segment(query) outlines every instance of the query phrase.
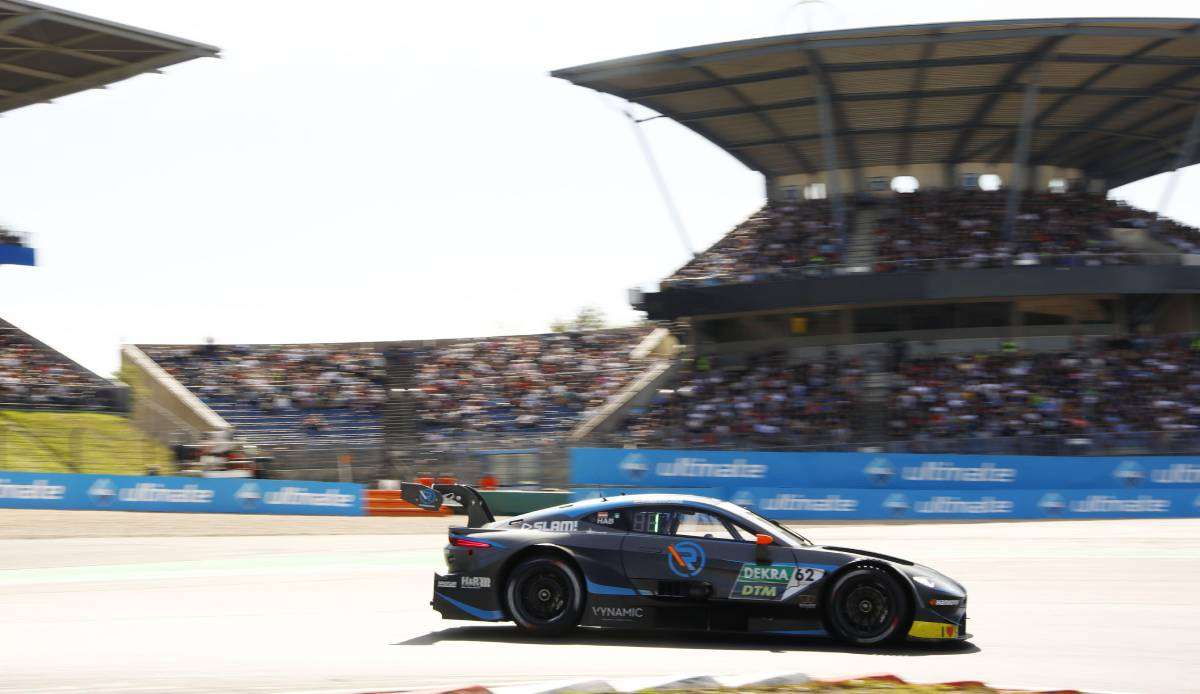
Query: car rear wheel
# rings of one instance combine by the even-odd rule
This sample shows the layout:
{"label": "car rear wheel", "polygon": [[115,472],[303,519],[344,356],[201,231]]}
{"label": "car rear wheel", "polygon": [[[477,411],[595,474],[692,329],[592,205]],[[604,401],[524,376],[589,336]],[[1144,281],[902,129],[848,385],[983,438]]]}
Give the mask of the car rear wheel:
{"label": "car rear wheel", "polygon": [[867,566],[852,570],[839,577],[829,593],[826,609],[826,616],[834,635],[847,642],[859,645],[871,645],[897,641],[904,638],[911,610],[910,601],[899,582],[884,570],[873,566]]}
{"label": "car rear wheel", "polygon": [[505,596],[510,615],[519,627],[527,631],[544,635],[560,634],[569,630],[577,625],[582,614],[584,593],[578,573],[563,559],[542,556],[523,561],[511,571],[506,585]]}

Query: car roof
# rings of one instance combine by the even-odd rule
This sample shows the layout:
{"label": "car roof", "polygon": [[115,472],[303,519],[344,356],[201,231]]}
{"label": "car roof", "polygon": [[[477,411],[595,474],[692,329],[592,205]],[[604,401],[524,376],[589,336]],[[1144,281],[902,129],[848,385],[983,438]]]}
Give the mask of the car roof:
{"label": "car roof", "polygon": [[601,497],[576,501],[568,504],[541,510],[528,515],[553,513],[574,516],[581,516],[593,512],[634,505],[687,505],[711,508],[722,508],[726,504],[720,500],[708,497],[680,494],[653,493],[655,494],[632,494]]}

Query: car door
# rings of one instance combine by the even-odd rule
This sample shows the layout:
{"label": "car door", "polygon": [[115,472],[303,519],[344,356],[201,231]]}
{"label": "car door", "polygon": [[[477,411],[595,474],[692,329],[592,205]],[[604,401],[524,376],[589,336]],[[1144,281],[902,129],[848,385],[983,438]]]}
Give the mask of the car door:
{"label": "car door", "polygon": [[753,533],[715,509],[679,506],[631,509],[629,533],[622,544],[622,556],[627,577],[642,594],[694,600],[781,600],[795,568],[794,554],[790,548],[776,543],[758,548]]}

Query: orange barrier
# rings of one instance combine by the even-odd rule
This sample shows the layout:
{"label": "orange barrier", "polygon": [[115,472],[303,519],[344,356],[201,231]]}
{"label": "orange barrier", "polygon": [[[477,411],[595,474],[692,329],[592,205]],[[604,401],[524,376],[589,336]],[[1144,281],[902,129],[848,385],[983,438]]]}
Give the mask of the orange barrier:
{"label": "orange barrier", "polygon": [[364,508],[366,515],[379,516],[446,516],[454,514],[451,509],[444,507],[435,511],[422,509],[402,499],[402,492],[398,490],[365,490]]}

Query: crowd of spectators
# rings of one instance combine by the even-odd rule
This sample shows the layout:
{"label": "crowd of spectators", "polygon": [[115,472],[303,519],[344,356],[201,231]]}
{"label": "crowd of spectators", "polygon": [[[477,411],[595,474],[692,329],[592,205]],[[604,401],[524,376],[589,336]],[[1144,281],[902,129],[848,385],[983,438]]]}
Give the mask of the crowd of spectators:
{"label": "crowd of spectators", "polygon": [[33,341],[24,333],[9,325],[0,323],[0,407],[27,407],[75,409],[106,409],[113,406],[112,389],[109,385],[70,361],[60,354]]}
{"label": "crowd of spectators", "polygon": [[1091,441],[1154,432],[1200,432],[1200,343],[1184,338],[1122,338],[1082,344],[1063,352],[1027,354],[1015,350],[909,360],[900,365],[890,403],[888,423],[891,438],[924,441],[1007,438],[1018,441],[1026,437],[1053,436]]}
{"label": "crowd of spectators", "polygon": [[25,245],[25,241],[22,235],[0,226],[0,245]]}
{"label": "crowd of spectators", "polygon": [[[650,327],[475,339],[395,346],[386,352],[369,345],[240,345],[142,346],[143,350],[165,370],[218,411],[253,425],[255,418],[286,416],[288,431],[307,437],[338,434],[339,422],[365,426],[365,420],[345,417],[358,412],[379,423],[387,398],[387,388],[399,386],[409,396],[402,414],[427,444],[492,434],[561,434],[578,422],[581,414],[599,406],[630,381],[641,367],[630,355],[650,331]],[[396,372],[389,379],[389,360]]]}
{"label": "crowd of spectators", "polygon": [[376,411],[385,401],[386,365],[383,355],[374,348],[348,345],[218,345],[210,343],[202,346],[149,346],[143,348],[150,357],[187,387],[204,399],[224,401],[255,407],[264,412],[345,408]]}
{"label": "crowd of spectators", "polygon": [[654,401],[634,413],[623,425],[625,441],[645,446],[674,447],[791,447],[849,442],[855,428],[864,371],[860,362],[831,355],[823,359],[798,364],[790,363],[783,353],[760,354],[730,365],[715,364],[703,356],[684,368],[671,388],[659,392]]}
{"label": "crowd of spectators", "polygon": [[414,359],[419,427],[427,441],[436,442],[477,434],[561,433],[578,423],[581,415],[605,403],[610,397],[630,382],[640,367],[630,355],[649,333],[649,328],[622,329],[461,340],[425,351]]}
{"label": "crowd of spectators", "polygon": [[809,274],[821,276],[843,260],[842,236],[833,228],[828,200],[798,202],[778,203],[764,207],[704,252],[698,255],[662,283],[664,287],[698,286],[769,281],[782,275]]}
{"label": "crowd of spectators", "polygon": [[894,211],[878,220],[875,272],[953,268],[1050,265],[1067,267],[1125,263],[1129,261],[1121,246],[1109,236],[1109,229],[1130,211],[1098,195],[1082,193],[1039,193],[1024,196],[1011,238],[1006,238],[1004,231],[1006,191],[958,190],[921,191],[896,196]]}
{"label": "crowd of spectators", "polygon": [[[829,200],[775,202],[763,208],[662,282],[663,289],[766,282],[781,278],[824,277],[847,271],[891,272],[1011,266],[1073,267],[1151,262],[1154,246],[1126,247],[1111,234],[1113,228],[1152,228],[1160,252],[1200,253],[1200,231],[1164,218],[1156,226],[1154,214],[1099,195],[1080,192],[1042,192],[1023,195],[1012,234],[1007,236],[1004,228],[1007,194],[1004,190],[955,189],[951,190],[921,190],[862,203],[884,211],[875,225],[873,244],[859,259],[866,267],[848,268],[846,241],[832,223]],[[856,208],[853,198],[846,198],[849,208]],[[861,259],[873,256],[873,263]]]}

